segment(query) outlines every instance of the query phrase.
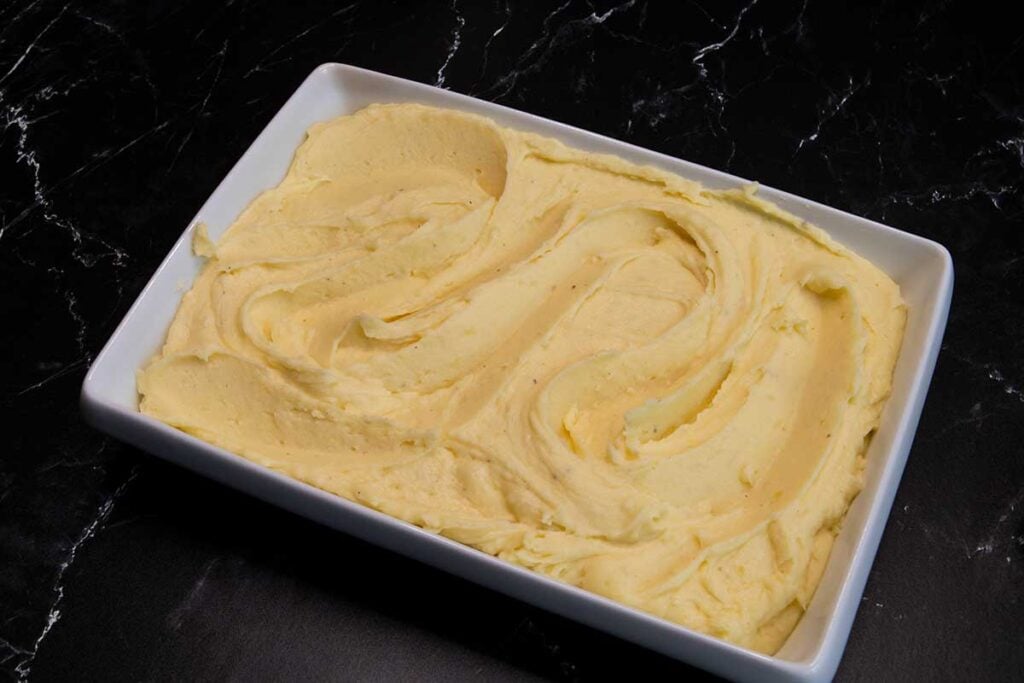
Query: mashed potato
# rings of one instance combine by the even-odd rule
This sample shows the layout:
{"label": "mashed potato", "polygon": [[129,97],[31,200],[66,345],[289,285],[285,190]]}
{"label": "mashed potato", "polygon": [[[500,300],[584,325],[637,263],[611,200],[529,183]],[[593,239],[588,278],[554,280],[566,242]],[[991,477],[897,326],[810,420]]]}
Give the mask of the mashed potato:
{"label": "mashed potato", "polygon": [[737,644],[772,653],[783,644],[815,590],[843,515],[861,487],[865,448],[889,391],[906,313],[897,285],[881,271],[803,221],[758,198],[751,188],[715,192],[663,171],[569,148],[556,141],[499,127],[485,118],[406,103],[376,106],[312,127],[282,184],[256,198],[218,242],[197,241],[208,263],[181,305],[162,351],[138,376],[142,412],[261,464],[552,577]]}

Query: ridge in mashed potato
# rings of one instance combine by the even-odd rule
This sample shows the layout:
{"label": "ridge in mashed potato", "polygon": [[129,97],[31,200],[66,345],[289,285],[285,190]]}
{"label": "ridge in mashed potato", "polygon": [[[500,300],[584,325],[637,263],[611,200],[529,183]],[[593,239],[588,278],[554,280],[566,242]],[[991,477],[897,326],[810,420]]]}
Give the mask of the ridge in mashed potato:
{"label": "ridge in mashed potato", "polygon": [[669,173],[578,150],[457,111],[404,104],[377,105],[311,128],[282,184],[258,196],[216,243],[196,238],[208,262],[181,304],[160,354],[138,374],[142,412],[280,472],[550,576],[719,638],[771,654],[781,646],[812,597],[847,508],[862,486],[865,448],[887,396],[907,314],[896,284],[881,271],[810,225],[759,198],[751,187],[716,192]]}

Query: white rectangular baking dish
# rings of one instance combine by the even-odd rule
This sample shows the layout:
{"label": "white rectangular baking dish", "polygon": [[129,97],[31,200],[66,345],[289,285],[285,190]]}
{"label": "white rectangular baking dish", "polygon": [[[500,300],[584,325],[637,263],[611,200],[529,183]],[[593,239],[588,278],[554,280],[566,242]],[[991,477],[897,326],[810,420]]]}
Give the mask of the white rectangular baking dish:
{"label": "white rectangular baking dish", "polygon": [[731,645],[510,564],[486,554],[266,469],[137,412],[136,371],[159,349],[182,295],[203,265],[190,249],[192,227],[203,221],[215,240],[258,193],[280,183],[309,125],[381,102],[418,102],[482,114],[506,126],[550,136],[583,150],[614,154],[637,163],[653,165],[717,188],[745,184],[746,180],[545,119],[444,90],[340,64],[326,64],[316,69],[290,98],[212,194],[164,260],[90,368],[82,387],[82,410],[92,425],[140,448],[291,511],[573,619],[732,679],[767,681],[817,681],[830,679],[837,669],[916,429],[946,322],[954,275],[949,254],[940,244],[766,187],[760,195],[818,226],[882,268],[898,282],[909,307],[909,319],[890,398],[869,450],[866,486],[852,506],[833,549],[826,572],[806,614],[780,652],[771,657]]}

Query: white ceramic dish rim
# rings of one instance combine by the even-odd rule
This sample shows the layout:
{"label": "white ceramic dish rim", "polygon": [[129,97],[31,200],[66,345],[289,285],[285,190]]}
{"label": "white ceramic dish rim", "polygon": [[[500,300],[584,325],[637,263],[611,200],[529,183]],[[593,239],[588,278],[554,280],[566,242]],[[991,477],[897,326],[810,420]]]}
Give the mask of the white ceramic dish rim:
{"label": "white ceramic dish rim", "polygon": [[[900,269],[900,258],[905,259],[903,277],[922,289],[921,304],[911,307],[911,323],[897,367],[897,381],[869,453],[869,481],[852,507],[818,591],[789,642],[773,657],[750,651],[543,576],[267,469],[139,413],[124,397],[125,381],[133,384],[138,362],[125,363],[126,356],[150,357],[156,346],[139,355],[137,340],[158,334],[161,341],[185,287],[180,275],[196,274],[199,266],[190,249],[191,227],[206,221],[214,239],[261,190],[277,185],[288,166],[280,162],[282,145],[290,145],[292,153],[311,122],[353,111],[371,101],[417,101],[480,113],[506,125],[556,137],[576,147],[617,154],[633,161],[659,166],[713,186],[735,186],[749,181],[546,119],[437,88],[341,64],[325,64],[314,70],[265,128],[208,199],[165,258],[92,365],[82,386],[82,409],[87,420],[97,428],[138,447],[293,512],[581,622],[722,675],[741,680],[811,681],[829,680],[837,669],[911,444],[944,331],[952,289],[953,270],[949,253],[940,244],[764,186],[761,195],[830,232],[864,255],[897,253],[889,269]],[[315,102],[335,112],[310,119],[309,108]],[[177,277],[174,301],[170,301],[168,280]],[[889,447],[879,453],[882,432]],[[830,600],[820,597],[828,581]],[[855,511],[860,524],[849,524]],[[803,645],[792,644],[800,632]],[[360,105],[349,107],[349,95]],[[239,193],[248,196],[239,207]],[[897,384],[903,399],[896,402]]]}

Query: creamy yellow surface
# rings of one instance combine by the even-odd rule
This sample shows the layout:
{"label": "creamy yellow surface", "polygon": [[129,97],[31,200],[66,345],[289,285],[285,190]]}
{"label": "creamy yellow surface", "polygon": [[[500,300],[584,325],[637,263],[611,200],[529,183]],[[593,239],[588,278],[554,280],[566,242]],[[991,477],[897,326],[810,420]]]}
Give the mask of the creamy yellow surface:
{"label": "creamy yellow surface", "polygon": [[177,313],[161,353],[139,375],[141,411],[266,466],[547,575],[721,638],[769,653],[778,650],[811,598],[848,505],[862,486],[863,453],[888,393],[906,315],[898,288],[884,273],[814,228],[744,189],[715,192],[663,171],[565,147],[553,140],[502,128],[483,118],[415,105],[387,105],[313,126],[283,183],[254,200],[216,245],[198,232],[195,250],[210,259]]}

